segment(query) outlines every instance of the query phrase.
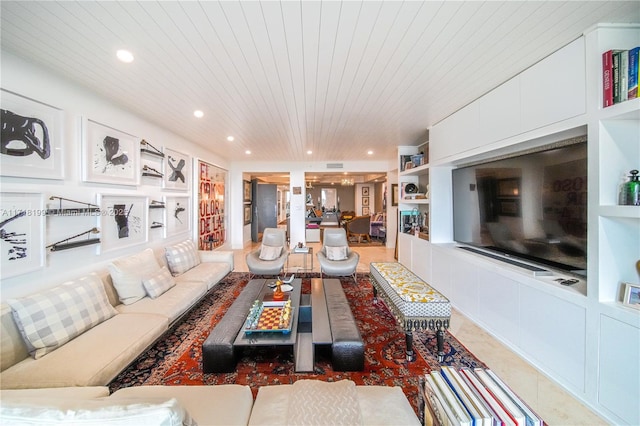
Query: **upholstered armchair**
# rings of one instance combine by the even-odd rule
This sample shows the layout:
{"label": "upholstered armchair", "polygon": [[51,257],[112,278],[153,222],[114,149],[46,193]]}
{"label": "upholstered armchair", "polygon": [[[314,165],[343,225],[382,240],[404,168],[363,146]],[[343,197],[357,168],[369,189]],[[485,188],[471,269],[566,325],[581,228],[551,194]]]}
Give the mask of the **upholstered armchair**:
{"label": "upholstered armchair", "polygon": [[370,224],[371,218],[368,214],[364,216],[357,216],[346,224],[347,239],[351,239],[353,237],[357,238],[358,242],[361,242],[363,238],[368,241],[371,241],[369,233],[370,231]]}
{"label": "upholstered armchair", "polygon": [[285,229],[281,228],[265,228],[263,232],[262,243],[261,247],[251,252],[246,255],[246,261],[250,274],[250,278],[254,275],[279,275],[284,269],[284,265],[289,254],[288,246],[287,246]]}
{"label": "upholstered armchair", "polygon": [[342,228],[327,228],[324,230],[323,247],[317,254],[318,261],[320,265],[321,276],[352,276],[356,283],[356,272],[359,259],[359,254],[353,251],[349,248],[345,230]]}

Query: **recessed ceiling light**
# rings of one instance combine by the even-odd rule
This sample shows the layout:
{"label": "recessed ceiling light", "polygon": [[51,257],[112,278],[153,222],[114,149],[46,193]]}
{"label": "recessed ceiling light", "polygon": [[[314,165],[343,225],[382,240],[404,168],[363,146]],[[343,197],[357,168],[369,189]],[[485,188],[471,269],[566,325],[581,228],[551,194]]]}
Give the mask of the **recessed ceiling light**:
{"label": "recessed ceiling light", "polygon": [[234,137],[233,136],[229,136],[228,135],[227,140],[230,142],[234,141]]}
{"label": "recessed ceiling light", "polygon": [[204,115],[203,111],[201,110],[195,110],[193,114],[194,114],[194,116],[198,118],[202,118]]}
{"label": "recessed ceiling light", "polygon": [[246,150],[245,153],[245,154],[250,155],[251,153],[251,151],[250,150]]}
{"label": "recessed ceiling light", "polygon": [[134,60],[134,56],[133,55],[130,51],[122,49],[121,49],[116,52],[117,58],[121,61],[125,63],[130,63]]}
{"label": "recessed ceiling light", "polygon": [[372,150],[368,150],[370,151],[367,151],[368,156],[369,155],[373,155],[373,151]]}
{"label": "recessed ceiling light", "polygon": [[311,155],[313,152],[310,150],[308,150],[307,153],[309,155]]}

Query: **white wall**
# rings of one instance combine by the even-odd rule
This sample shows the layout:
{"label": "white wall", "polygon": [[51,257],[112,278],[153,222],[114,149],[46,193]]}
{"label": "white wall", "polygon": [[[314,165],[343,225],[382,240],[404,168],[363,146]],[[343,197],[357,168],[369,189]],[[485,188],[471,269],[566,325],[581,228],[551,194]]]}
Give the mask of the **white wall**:
{"label": "white wall", "polygon": [[[33,192],[42,193],[46,201],[51,195],[96,204],[98,194],[120,194],[145,195],[160,201],[164,195],[190,195],[194,204],[197,200],[193,176],[190,192],[163,191],[159,182],[145,180],[139,186],[128,186],[83,182],[81,170],[81,138],[80,125],[82,117],[86,117],[147,140],[157,148],[168,147],[228,170],[228,164],[214,153],[158,126],[153,124],[61,77],[48,72],[7,52],[1,51],[2,88],[50,105],[63,110],[63,149],[65,176],[64,180],[31,179],[8,177],[0,177],[1,192]],[[197,224],[194,219],[191,226],[192,232],[164,240],[162,231],[150,230],[148,243],[98,255],[95,245],[46,254],[45,267],[36,271],[1,280],[1,300],[30,293],[38,289],[52,286],[94,270],[114,258],[138,252],[145,247],[156,247],[196,235]],[[60,236],[69,237],[97,225],[98,219],[94,217],[47,217],[46,222],[46,245],[58,241]],[[239,183],[240,189],[231,188],[232,192],[242,195],[240,178]]]}

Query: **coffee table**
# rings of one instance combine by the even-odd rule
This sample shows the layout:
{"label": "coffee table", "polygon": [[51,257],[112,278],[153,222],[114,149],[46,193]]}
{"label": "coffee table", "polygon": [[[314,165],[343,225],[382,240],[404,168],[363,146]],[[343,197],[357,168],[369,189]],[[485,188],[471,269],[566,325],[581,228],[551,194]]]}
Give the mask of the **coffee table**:
{"label": "coffee table", "polygon": [[[301,291],[301,279],[296,279],[291,283],[293,290],[288,292],[292,306],[293,322],[290,332],[257,331],[253,330],[246,332],[244,324],[240,329],[234,341],[234,347],[255,346],[293,346],[296,341],[298,327],[299,311]],[[263,281],[261,290],[255,300],[262,301],[265,296],[273,293],[273,289],[269,287],[269,284],[275,282],[274,278],[264,280],[252,280],[247,285],[249,286],[259,284],[259,281]],[[250,313],[247,310],[246,314]]]}

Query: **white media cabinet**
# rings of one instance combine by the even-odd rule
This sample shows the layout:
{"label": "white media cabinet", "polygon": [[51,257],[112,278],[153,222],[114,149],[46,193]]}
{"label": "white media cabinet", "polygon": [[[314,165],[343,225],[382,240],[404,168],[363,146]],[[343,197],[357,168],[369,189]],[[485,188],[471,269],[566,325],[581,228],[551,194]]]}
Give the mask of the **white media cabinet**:
{"label": "white media cabinet", "polygon": [[[634,264],[640,257],[640,207],[616,205],[617,187],[623,174],[640,166],[640,98],[602,108],[602,53],[610,49],[629,49],[640,44],[640,25],[600,25],[586,31],[582,36],[429,129],[429,165],[422,166],[415,177],[408,177],[406,172],[399,172],[399,182],[411,179],[430,184],[430,199],[418,208],[429,208],[429,241],[402,233],[398,234],[398,260],[451,300],[453,306],[609,421],[616,424],[640,424],[640,410],[636,407],[640,397],[640,311],[621,304],[621,282],[640,283]],[[452,217],[451,172],[457,165],[521,151],[565,139],[584,135],[588,136],[588,279],[571,286],[564,286],[555,281],[564,274],[537,275],[526,269],[461,249],[453,241]],[[399,155],[406,154],[409,147],[399,147]]]}

